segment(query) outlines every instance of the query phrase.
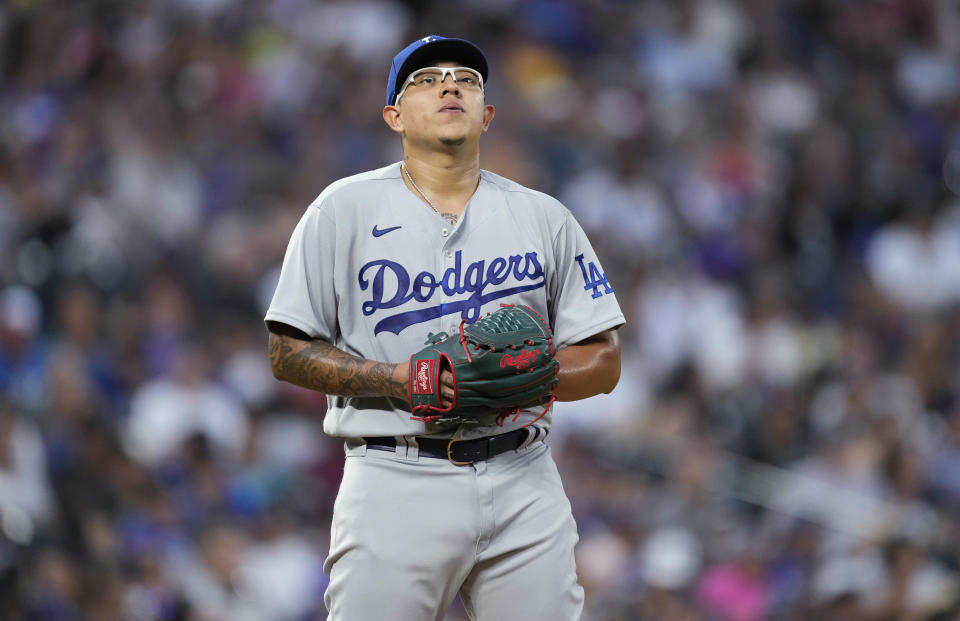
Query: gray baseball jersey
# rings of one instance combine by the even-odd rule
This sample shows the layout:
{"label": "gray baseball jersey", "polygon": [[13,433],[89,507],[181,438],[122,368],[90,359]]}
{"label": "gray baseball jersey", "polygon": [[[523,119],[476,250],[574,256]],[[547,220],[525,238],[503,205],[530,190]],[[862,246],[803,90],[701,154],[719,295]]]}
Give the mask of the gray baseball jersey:
{"label": "gray baseball jersey", "polygon": [[[265,319],[289,324],[311,336],[321,338],[354,355],[385,362],[403,362],[422,347],[429,333],[457,331],[461,320],[472,321],[506,303],[526,304],[548,319],[554,331],[555,343],[560,348],[624,323],[624,316],[590,242],[567,208],[553,198],[486,171],[481,172],[479,185],[456,226],[443,219],[404,185],[399,162],[389,166],[339,180],[326,188],[306,211],[291,237],[275,293]],[[451,436],[456,429],[411,420],[408,403],[395,398],[331,396],[323,428],[329,435],[347,437],[419,435]],[[533,409],[499,427],[494,426],[460,430],[463,439],[508,431],[536,419],[543,410]],[[552,422],[549,412],[534,424],[546,430]]]}

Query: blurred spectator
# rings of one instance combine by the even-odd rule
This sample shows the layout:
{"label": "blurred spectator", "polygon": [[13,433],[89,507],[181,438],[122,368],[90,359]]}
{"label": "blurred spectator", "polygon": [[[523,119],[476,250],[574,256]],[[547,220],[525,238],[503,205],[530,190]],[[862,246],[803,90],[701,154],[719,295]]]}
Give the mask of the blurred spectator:
{"label": "blurred spectator", "polygon": [[241,621],[252,621],[263,618],[265,614],[243,589],[238,579],[242,556],[248,543],[242,531],[232,526],[221,524],[212,526],[204,532],[200,540],[199,554],[184,567],[177,570],[178,587],[182,590],[196,617],[203,620],[234,619]]}
{"label": "blurred spectator", "polygon": [[156,465],[175,456],[183,441],[195,433],[200,433],[209,439],[217,457],[226,462],[238,462],[248,431],[247,414],[233,396],[209,379],[209,360],[200,348],[188,347],[178,352],[172,376],[158,378],[144,383],[132,396],[129,419],[126,434],[127,448],[135,459],[147,465]]}
{"label": "blurred spectator", "polygon": [[697,586],[697,594],[702,606],[716,618],[725,621],[753,621],[762,619],[767,617],[770,604],[770,591],[761,561],[748,554],[733,562],[720,564],[705,570]]}
{"label": "blurred spectator", "polygon": [[19,544],[29,544],[35,533],[50,523],[54,515],[53,495],[48,475],[42,438],[35,427],[17,417],[14,408],[7,402],[0,400],[0,523],[4,536]]}
{"label": "blurred spectator", "polygon": [[43,320],[42,304],[36,294],[29,288],[18,285],[11,285],[0,291],[0,342],[4,346],[0,350],[0,387],[15,403],[32,410],[41,407],[45,398],[45,379],[48,350],[41,338],[40,332]]}
{"label": "blurred spectator", "polygon": [[879,288],[907,310],[914,311],[929,311],[960,302],[960,277],[956,268],[960,261],[960,227],[957,214],[952,211],[938,219],[921,206],[901,222],[893,222],[877,232],[868,250],[868,265]]}

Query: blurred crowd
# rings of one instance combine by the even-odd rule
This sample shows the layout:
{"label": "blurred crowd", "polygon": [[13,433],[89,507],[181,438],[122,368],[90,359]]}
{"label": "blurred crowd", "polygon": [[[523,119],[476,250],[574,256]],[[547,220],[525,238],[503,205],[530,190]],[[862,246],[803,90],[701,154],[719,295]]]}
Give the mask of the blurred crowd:
{"label": "blurred crowd", "polygon": [[[472,39],[492,63],[487,95],[498,115],[481,148],[482,167],[559,197],[587,228],[626,315],[621,385],[610,395],[557,406],[551,442],[581,531],[577,565],[588,596],[583,621],[948,620],[960,618],[960,22],[960,5],[948,0],[518,0],[9,0],[0,4],[0,618],[45,621],[302,621],[324,617],[322,563],[343,457],[342,445],[320,432],[325,397],[275,382],[268,367],[263,317],[290,232],[306,206],[331,180],[399,160],[400,144],[379,117],[391,55],[428,32]],[[448,619],[467,618],[456,603]]]}

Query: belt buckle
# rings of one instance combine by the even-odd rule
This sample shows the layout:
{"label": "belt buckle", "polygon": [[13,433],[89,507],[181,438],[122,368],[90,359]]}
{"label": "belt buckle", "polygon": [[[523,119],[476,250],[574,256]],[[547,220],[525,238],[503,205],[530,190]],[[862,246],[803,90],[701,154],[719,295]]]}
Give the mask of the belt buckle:
{"label": "belt buckle", "polygon": [[460,466],[468,465],[486,459],[489,454],[489,441],[486,439],[481,445],[485,450],[480,450],[480,455],[475,459],[467,461],[459,461],[453,458],[453,445],[457,442],[468,442],[464,440],[456,440],[455,438],[451,438],[447,445],[446,453],[448,459],[453,465]]}

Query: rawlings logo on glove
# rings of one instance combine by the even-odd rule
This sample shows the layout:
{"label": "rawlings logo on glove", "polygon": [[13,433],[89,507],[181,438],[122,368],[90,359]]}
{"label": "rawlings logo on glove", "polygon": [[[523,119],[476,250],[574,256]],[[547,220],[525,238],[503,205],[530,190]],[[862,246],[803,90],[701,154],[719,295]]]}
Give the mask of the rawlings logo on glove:
{"label": "rawlings logo on glove", "polygon": [[412,391],[417,394],[429,394],[433,392],[433,384],[431,380],[433,376],[433,371],[435,364],[435,360],[420,360],[416,363],[415,382],[412,382]]}
{"label": "rawlings logo on glove", "polygon": [[505,354],[501,357],[500,362],[501,369],[507,366],[511,366],[518,369],[523,369],[529,367],[536,358],[538,353],[537,351],[530,350],[517,355],[518,356],[512,356],[509,354]]}
{"label": "rawlings logo on glove", "polygon": [[[410,362],[410,400],[414,419],[426,422],[464,423],[493,418],[501,425],[506,416],[518,414],[520,410],[537,406],[545,406],[540,416],[544,415],[555,398],[558,366],[552,341],[552,332],[543,318],[529,307],[502,304],[500,309],[468,325],[462,320],[458,335],[430,335],[426,347],[412,356]],[[442,407],[440,399],[440,375],[445,369],[450,371],[455,385],[453,402],[447,407]]]}

